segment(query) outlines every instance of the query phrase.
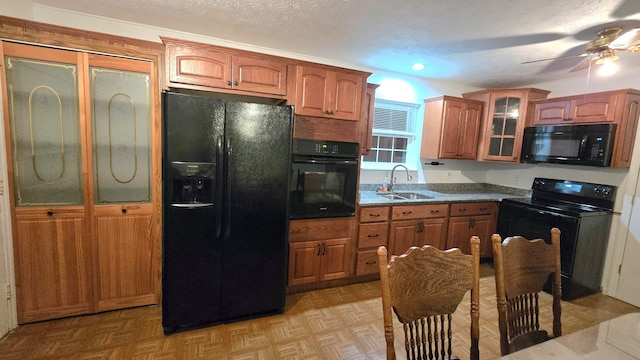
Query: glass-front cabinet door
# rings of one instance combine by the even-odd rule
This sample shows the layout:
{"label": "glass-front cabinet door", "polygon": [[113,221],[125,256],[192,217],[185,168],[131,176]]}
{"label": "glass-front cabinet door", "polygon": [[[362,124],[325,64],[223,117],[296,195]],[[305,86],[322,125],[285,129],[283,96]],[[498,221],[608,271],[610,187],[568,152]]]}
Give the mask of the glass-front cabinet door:
{"label": "glass-front cabinet door", "polygon": [[488,157],[513,157],[514,155],[518,124],[520,113],[520,107],[521,99],[517,97],[499,97],[494,102],[494,108],[491,127],[491,134],[489,140]]}
{"label": "glass-front cabinet door", "polygon": [[8,131],[6,135],[11,193],[18,324],[156,303],[158,299],[159,221],[158,191],[160,176],[158,163],[160,158],[158,118],[155,106],[158,88],[154,62],[2,42],[6,95]]}
{"label": "glass-front cabinet door", "polygon": [[463,94],[463,98],[484,101],[483,117],[478,148],[478,160],[488,161],[519,162],[524,129],[530,121],[528,118],[529,102],[533,100],[545,99],[550,91],[533,88],[506,88],[504,89],[491,89],[467,93]]}
{"label": "glass-front cabinet door", "polygon": [[80,125],[81,110],[79,85],[81,73],[78,54],[70,51],[40,48],[31,46],[3,43],[10,132],[11,164],[10,172],[13,203],[14,229],[14,252],[18,316],[19,323],[43,320],[49,318],[89,313],[92,309],[92,275],[90,266],[91,248],[86,218],[86,178],[82,175],[87,172],[82,160],[82,133]]}
{"label": "glass-front cabinet door", "polygon": [[152,304],[155,300],[154,278],[156,246],[153,240],[152,172],[151,95],[151,82],[152,62],[128,59],[117,59],[107,56],[89,55],[89,73],[92,143],[94,224],[93,237],[97,243],[98,269],[99,273],[96,297],[98,311],[112,310],[128,306]]}

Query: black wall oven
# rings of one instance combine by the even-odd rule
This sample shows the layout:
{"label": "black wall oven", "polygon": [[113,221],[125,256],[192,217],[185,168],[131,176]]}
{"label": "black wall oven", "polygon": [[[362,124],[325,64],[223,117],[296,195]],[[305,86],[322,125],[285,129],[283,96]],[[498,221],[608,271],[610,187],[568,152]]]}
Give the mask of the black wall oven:
{"label": "black wall oven", "polygon": [[[616,187],[612,186],[564,180],[535,178],[532,187],[532,198],[503,199],[500,205],[498,224],[498,232],[502,238],[519,235],[529,239],[541,238],[550,244],[550,231],[554,226],[560,229],[562,300],[568,300],[600,291],[600,287],[610,227],[612,219],[612,210]],[[548,285],[546,290],[551,291]]]}
{"label": "black wall oven", "polygon": [[357,181],[358,171],[359,143],[294,139],[292,149],[292,161],[290,183],[290,219],[337,217],[354,216],[355,212],[358,185]]}

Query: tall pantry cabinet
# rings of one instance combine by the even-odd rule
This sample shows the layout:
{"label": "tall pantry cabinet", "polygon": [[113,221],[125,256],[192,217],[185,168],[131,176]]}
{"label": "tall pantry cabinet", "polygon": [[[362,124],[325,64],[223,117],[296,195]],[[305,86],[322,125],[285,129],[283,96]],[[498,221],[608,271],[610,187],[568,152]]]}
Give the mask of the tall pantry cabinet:
{"label": "tall pantry cabinet", "polygon": [[159,183],[158,163],[158,115],[154,111],[157,83],[154,62],[2,42],[5,113],[5,127],[12,206],[12,216],[18,323],[22,323],[157,303],[158,291],[158,232],[155,208],[160,200],[153,196]]}

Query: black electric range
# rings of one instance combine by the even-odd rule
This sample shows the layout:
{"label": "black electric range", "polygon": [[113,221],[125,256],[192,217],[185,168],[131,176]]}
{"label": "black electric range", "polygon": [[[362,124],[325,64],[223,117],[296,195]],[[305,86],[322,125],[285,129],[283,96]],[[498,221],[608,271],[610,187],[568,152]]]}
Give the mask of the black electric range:
{"label": "black electric range", "polygon": [[532,198],[505,199],[501,201],[497,232],[504,238],[510,236],[519,235],[529,239],[541,238],[550,243],[550,228],[557,227],[561,232],[561,265],[563,294],[562,299],[567,300],[600,291],[600,287],[615,198],[616,186],[565,180],[535,178],[532,185]]}

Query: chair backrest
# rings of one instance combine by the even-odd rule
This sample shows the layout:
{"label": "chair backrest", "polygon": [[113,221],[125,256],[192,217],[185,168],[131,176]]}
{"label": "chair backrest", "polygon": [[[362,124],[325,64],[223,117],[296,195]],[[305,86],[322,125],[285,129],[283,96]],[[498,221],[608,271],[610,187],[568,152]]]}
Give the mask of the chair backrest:
{"label": "chair backrest", "polygon": [[479,249],[480,239],[475,235],[471,239],[471,255],[466,255],[456,248],[443,251],[429,245],[409,248],[405,254],[392,257],[387,264],[387,249],[381,245],[378,250],[387,359],[395,359],[392,309],[404,327],[406,359],[450,359],[452,351],[451,317],[467,292],[471,290],[471,304],[470,308],[471,318],[471,333],[470,360],[479,360],[478,342],[479,338],[479,265],[480,253]]}
{"label": "chair backrest", "polygon": [[543,291],[545,285],[551,277],[553,324],[553,337],[561,336],[561,313],[560,230],[554,227],[551,231],[551,244],[547,244],[543,239],[528,240],[520,236],[507,237],[503,242],[498,234],[492,235],[493,255],[495,271],[496,295],[500,336],[501,354],[505,355],[521,349],[547,340],[551,338],[545,330],[540,330],[539,319],[539,292]]}

